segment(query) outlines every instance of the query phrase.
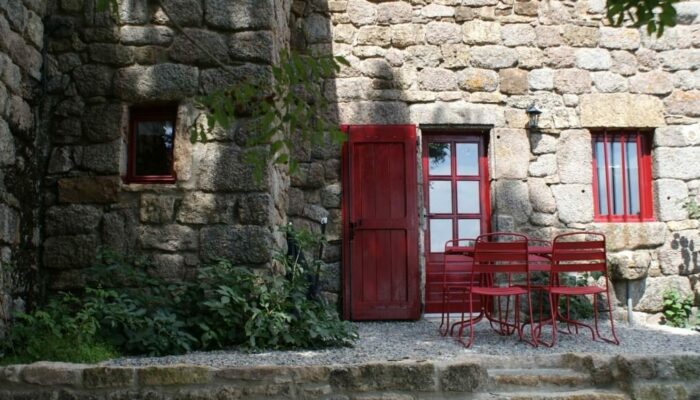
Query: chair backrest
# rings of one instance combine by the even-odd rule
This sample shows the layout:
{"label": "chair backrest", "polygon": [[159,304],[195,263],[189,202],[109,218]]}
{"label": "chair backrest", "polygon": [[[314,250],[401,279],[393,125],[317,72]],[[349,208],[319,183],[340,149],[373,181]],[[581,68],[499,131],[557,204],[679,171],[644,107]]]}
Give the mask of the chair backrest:
{"label": "chair backrest", "polygon": [[514,233],[502,233],[500,232],[481,235],[476,239],[474,251],[474,266],[473,268],[475,273],[506,273],[510,274],[523,273],[527,274],[529,270],[528,263],[528,240],[526,236]]}
{"label": "chair backrest", "polygon": [[601,272],[607,276],[606,259],[606,248],[605,237],[603,234],[595,232],[576,232],[558,235],[554,240],[552,247],[552,273],[575,272]]}
{"label": "chair backrest", "polygon": [[445,244],[443,270],[443,282],[447,284],[466,284],[470,281],[473,262],[473,258],[467,254],[473,252],[473,248],[475,239],[450,239]]}

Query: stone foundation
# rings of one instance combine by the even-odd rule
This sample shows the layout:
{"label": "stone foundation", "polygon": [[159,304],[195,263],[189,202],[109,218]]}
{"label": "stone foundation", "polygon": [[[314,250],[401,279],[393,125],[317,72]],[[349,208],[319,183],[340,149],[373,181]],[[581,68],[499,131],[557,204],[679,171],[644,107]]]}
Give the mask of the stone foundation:
{"label": "stone foundation", "polygon": [[29,365],[15,365],[2,368],[0,375],[0,397],[4,399],[49,398],[92,399],[304,399],[364,400],[377,399],[405,400],[443,398],[559,399],[642,400],[660,399],[673,400],[692,399],[700,395],[700,356],[696,354],[650,357],[566,354],[513,359],[496,357],[476,356],[460,361],[447,362],[415,361],[322,366],[275,366],[214,368],[189,365],[131,367],[113,367],[41,362]]}

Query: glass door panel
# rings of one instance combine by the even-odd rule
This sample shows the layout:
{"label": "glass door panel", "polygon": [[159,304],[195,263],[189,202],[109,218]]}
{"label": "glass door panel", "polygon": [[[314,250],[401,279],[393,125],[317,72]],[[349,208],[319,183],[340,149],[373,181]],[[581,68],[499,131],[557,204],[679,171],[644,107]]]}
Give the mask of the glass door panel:
{"label": "glass door panel", "polygon": [[453,238],[452,219],[431,219],[429,224],[430,234],[430,251],[434,253],[443,253],[445,244],[449,240]]}
{"label": "glass door panel", "polygon": [[452,186],[450,181],[430,181],[429,186],[429,212],[432,214],[452,214]]}
{"label": "glass door panel", "polygon": [[457,192],[458,214],[475,214],[480,212],[480,202],[479,181],[457,181]]}
{"label": "glass door panel", "polygon": [[463,176],[474,176],[479,175],[479,148],[478,143],[456,143],[456,149],[457,155],[456,159],[457,169],[457,174]]}
{"label": "glass door panel", "polygon": [[433,176],[438,175],[451,175],[452,172],[451,167],[451,148],[450,143],[443,143],[437,142],[428,144],[429,168],[429,174]]}
{"label": "glass door panel", "polygon": [[461,238],[475,238],[481,234],[481,223],[480,219],[459,219],[458,224],[458,236]]}

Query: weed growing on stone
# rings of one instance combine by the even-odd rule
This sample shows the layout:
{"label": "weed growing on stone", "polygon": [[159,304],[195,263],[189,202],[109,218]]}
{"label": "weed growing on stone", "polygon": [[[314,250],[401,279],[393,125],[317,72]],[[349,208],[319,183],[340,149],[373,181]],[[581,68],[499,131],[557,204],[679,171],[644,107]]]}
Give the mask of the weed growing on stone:
{"label": "weed growing on stone", "polygon": [[693,302],[690,296],[683,298],[677,290],[673,289],[667,289],[663,295],[663,316],[666,323],[671,326],[676,327],[688,327],[690,322],[690,314],[691,316]]}

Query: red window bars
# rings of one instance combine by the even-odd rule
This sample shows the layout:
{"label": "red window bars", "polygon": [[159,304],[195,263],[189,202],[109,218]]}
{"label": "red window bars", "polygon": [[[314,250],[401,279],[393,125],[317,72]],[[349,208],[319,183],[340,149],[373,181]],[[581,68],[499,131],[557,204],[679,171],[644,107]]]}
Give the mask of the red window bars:
{"label": "red window bars", "polygon": [[147,107],[131,108],[130,113],[130,119],[128,145],[128,153],[127,174],[124,180],[128,183],[174,183],[176,179],[174,168],[174,154],[176,111],[176,106],[161,106],[157,107]]}
{"label": "red window bars", "polygon": [[595,220],[603,222],[636,222],[653,220],[653,212],[651,182],[651,166],[650,145],[651,133],[640,131],[610,131],[593,132],[593,185]]}

